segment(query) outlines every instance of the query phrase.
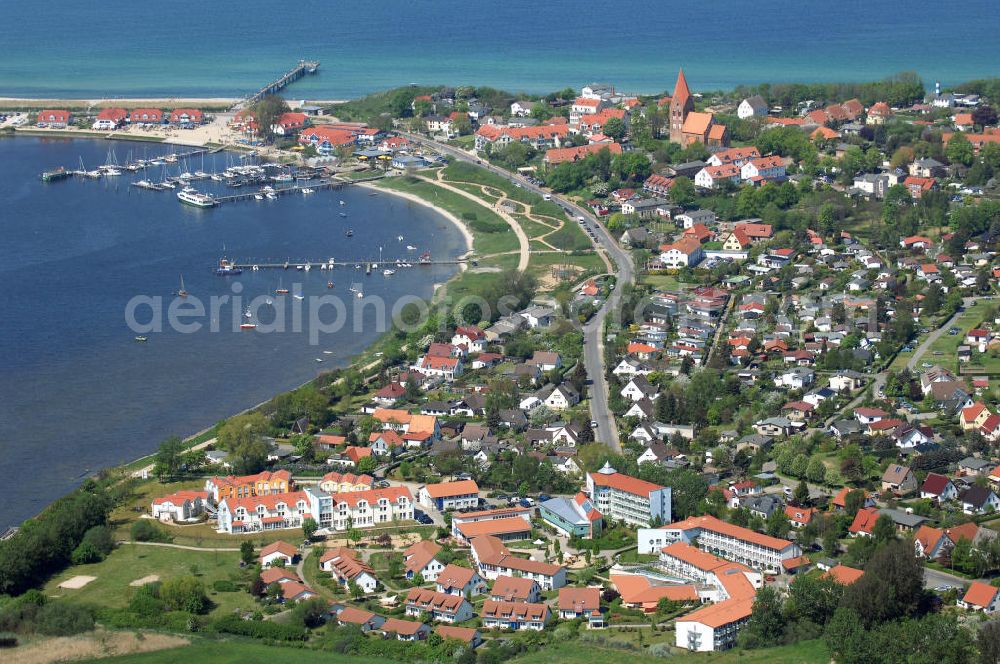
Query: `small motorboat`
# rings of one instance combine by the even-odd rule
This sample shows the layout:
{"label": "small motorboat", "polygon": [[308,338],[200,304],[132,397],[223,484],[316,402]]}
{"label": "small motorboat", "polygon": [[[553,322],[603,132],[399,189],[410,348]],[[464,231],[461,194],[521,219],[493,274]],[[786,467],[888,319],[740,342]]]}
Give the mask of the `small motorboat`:
{"label": "small motorboat", "polygon": [[345,236],[348,237],[353,237],[354,233],[353,230],[349,229],[345,232]]}
{"label": "small motorboat", "polygon": [[294,294],[293,297],[294,299],[299,300],[304,300],[304,295],[298,294]]}
{"label": "small motorboat", "polygon": [[301,193],[304,194],[310,194],[314,193],[314,189],[306,187],[301,189]]}
{"label": "small motorboat", "polygon": [[324,354],[328,355],[333,354],[333,351],[329,350],[324,350],[323,353]]}
{"label": "small motorboat", "polygon": [[243,330],[247,330],[254,329],[256,328],[256,324],[251,322],[246,322],[248,323],[243,323],[240,325],[240,329]]}
{"label": "small motorboat", "polygon": [[278,196],[275,192],[267,192],[266,197],[270,200],[276,200]]}
{"label": "small motorboat", "polygon": [[407,245],[406,248],[409,251],[415,251],[417,248],[415,246],[411,245]]}
{"label": "small motorboat", "polygon": [[138,335],[133,338],[137,342],[143,343],[148,341],[148,339],[146,336]]}
{"label": "small motorboat", "polygon": [[315,358],[315,361],[319,363],[322,363],[324,360],[321,358]]}
{"label": "small motorboat", "polygon": [[398,241],[401,242],[403,241],[404,237],[402,235],[398,235],[397,238]]}
{"label": "small motorboat", "polygon": [[338,216],[345,218],[347,217],[347,214],[343,212],[342,212],[338,214],[340,215]]}
{"label": "small motorboat", "polygon": [[339,204],[342,206],[346,205],[345,201],[340,199]]}
{"label": "small motorboat", "polygon": [[334,282],[330,281],[328,281],[327,284],[327,288],[330,289],[334,288]]}
{"label": "small motorboat", "polygon": [[300,271],[304,270],[304,265],[300,264],[295,266],[297,271],[298,270]]}
{"label": "small motorboat", "polygon": [[254,195],[254,199],[258,201],[260,201],[264,200],[264,195],[258,193]]}
{"label": "small motorboat", "polygon": [[387,269],[383,270],[383,275],[388,277],[389,276],[393,276],[391,275],[395,274],[395,270],[390,269]]}
{"label": "small motorboat", "polygon": [[359,298],[359,299],[364,297],[364,294],[360,291],[356,293],[356,297]]}

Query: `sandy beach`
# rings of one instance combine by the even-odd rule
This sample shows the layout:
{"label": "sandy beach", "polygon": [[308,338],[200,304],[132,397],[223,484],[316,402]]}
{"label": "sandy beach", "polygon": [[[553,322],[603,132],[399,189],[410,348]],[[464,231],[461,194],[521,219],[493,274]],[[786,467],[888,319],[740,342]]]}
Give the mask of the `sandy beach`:
{"label": "sandy beach", "polygon": [[[170,97],[86,98],[25,98],[0,96],[0,108],[13,109],[63,108],[72,109],[86,108],[95,109],[113,107],[131,108],[142,107],[154,107],[168,109],[189,107],[207,109],[229,108],[241,99],[236,97]],[[305,100],[288,98],[287,103],[294,110],[304,105],[326,106],[344,103],[348,100]]]}
{"label": "sandy beach", "polygon": [[[380,187],[372,183],[359,183],[357,186],[368,188],[386,194],[402,198],[406,200],[432,209],[443,216],[455,225],[463,235],[468,253],[473,250],[473,236],[464,222],[454,214],[425,200],[414,194]],[[468,268],[464,262],[460,264],[463,271]]]}

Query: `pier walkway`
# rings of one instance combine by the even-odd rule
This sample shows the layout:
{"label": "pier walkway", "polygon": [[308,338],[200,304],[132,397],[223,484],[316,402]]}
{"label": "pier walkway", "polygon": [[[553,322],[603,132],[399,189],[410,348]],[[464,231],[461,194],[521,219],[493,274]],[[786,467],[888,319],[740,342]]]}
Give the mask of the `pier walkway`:
{"label": "pier walkway", "polygon": [[255,103],[265,96],[278,93],[290,84],[308,74],[315,73],[320,65],[319,61],[307,60],[300,60],[297,65],[293,68],[234,105],[230,111],[235,112]]}

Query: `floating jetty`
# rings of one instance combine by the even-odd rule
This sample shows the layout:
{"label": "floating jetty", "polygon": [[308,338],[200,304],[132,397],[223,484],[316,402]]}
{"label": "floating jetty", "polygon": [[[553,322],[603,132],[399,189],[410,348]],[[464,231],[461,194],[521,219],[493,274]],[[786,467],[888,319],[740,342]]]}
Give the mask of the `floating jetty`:
{"label": "floating jetty", "polygon": [[[293,193],[301,194],[303,188],[308,188],[313,190],[338,189],[348,186],[383,179],[384,175],[380,174],[371,177],[352,180],[329,179],[309,180],[301,181],[292,186],[280,187],[272,187],[266,191],[277,196]],[[215,200],[218,204],[250,200],[262,193],[262,190],[255,190],[226,195],[214,196]]]}
{"label": "floating jetty", "polygon": [[296,270],[316,269],[325,270],[339,268],[350,268],[363,269],[370,273],[371,270],[383,268],[395,268],[440,265],[454,265],[468,262],[474,259],[464,256],[452,259],[436,260],[432,259],[429,254],[423,254],[418,261],[405,261],[401,259],[384,259],[374,260],[370,259],[340,260],[332,258],[321,261],[287,261],[274,263],[270,262],[252,262],[226,261],[232,270],[232,274],[240,274],[235,270],[244,271],[255,271],[267,269]]}

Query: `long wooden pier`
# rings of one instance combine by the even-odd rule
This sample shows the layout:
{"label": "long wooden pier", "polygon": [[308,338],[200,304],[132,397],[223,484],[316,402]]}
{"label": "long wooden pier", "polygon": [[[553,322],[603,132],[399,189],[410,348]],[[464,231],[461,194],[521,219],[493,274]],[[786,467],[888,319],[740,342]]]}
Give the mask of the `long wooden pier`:
{"label": "long wooden pier", "polygon": [[300,60],[296,66],[279,77],[264,86],[254,93],[248,96],[243,100],[234,105],[231,110],[235,112],[247,106],[255,103],[266,95],[275,94],[279,92],[290,84],[308,74],[315,73],[320,65],[319,61],[307,60]]}

